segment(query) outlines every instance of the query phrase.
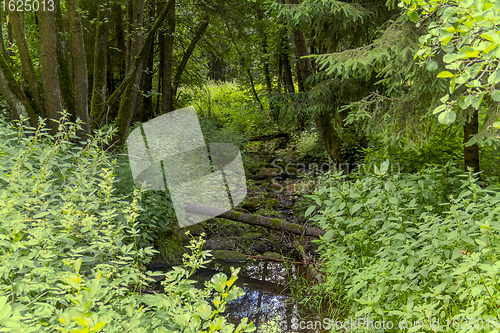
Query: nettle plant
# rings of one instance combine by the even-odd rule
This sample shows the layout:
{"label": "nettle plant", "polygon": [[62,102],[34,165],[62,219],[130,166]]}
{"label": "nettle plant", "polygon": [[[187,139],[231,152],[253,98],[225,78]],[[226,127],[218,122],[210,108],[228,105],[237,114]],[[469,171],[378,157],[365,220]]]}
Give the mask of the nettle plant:
{"label": "nettle plant", "polygon": [[[177,267],[170,273],[148,272],[143,268],[155,251],[152,247],[139,246],[141,232],[137,223],[141,210],[139,203],[143,192],[136,190],[130,202],[113,195],[115,161],[100,147],[110,139],[112,131],[100,132],[79,145],[75,144],[80,124],[68,122],[68,115],[64,114],[60,121],[59,132],[53,137],[44,128],[43,118],[38,129],[25,127],[20,121],[14,124],[2,123],[0,127],[0,300],[0,332],[73,332],[249,332],[255,328],[246,319],[236,328],[221,316],[226,303],[242,294],[242,290],[233,286],[239,272],[233,271],[230,280],[224,275],[215,275],[202,291],[194,288],[190,276],[207,262],[208,253],[202,250],[203,240],[194,240],[191,245],[192,254],[185,257],[183,267]],[[143,295],[146,288],[166,274],[165,293]]]}
{"label": "nettle plant", "polygon": [[500,189],[499,185],[482,188],[472,173],[466,174],[449,163],[443,167],[432,167],[416,174],[400,174],[388,175],[388,161],[372,174],[363,175],[353,182],[344,182],[340,174],[332,176],[332,185],[321,188],[311,198],[317,202],[305,214],[316,212],[312,219],[327,232],[319,241],[327,284],[321,290],[346,294],[351,316],[393,321],[395,329],[384,331],[402,331],[397,325],[400,321],[425,322],[425,327],[402,330],[408,332],[431,331],[429,324],[439,322],[441,331],[496,332],[500,315]]}

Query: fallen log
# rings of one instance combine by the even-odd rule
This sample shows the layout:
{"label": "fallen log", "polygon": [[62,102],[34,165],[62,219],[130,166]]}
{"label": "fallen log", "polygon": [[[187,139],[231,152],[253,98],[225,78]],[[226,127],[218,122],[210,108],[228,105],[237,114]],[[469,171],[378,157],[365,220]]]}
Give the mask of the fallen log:
{"label": "fallen log", "polygon": [[288,139],[289,137],[289,135],[285,133],[279,133],[281,134],[265,135],[259,136],[251,138],[250,139],[249,141],[265,141],[272,140],[278,138],[284,138]]}
{"label": "fallen log", "polygon": [[195,204],[188,204],[185,208],[187,213],[208,216],[216,216],[235,221],[253,225],[258,225],[278,230],[288,231],[297,234],[301,235],[314,236],[318,237],[324,235],[325,231],[319,228],[290,223],[280,219],[249,214],[231,210],[225,211],[219,208]]}
{"label": "fallen log", "polygon": [[280,262],[284,262],[292,264],[299,264],[304,265],[304,263],[302,262],[286,260],[287,259],[271,258],[273,257],[260,256],[244,255],[245,257],[255,259],[270,261]]}

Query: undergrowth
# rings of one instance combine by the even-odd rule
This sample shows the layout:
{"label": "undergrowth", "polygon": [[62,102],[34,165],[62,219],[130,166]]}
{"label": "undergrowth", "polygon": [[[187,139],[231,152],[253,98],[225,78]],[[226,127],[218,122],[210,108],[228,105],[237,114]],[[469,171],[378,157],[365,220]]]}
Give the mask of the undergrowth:
{"label": "undergrowth", "polygon": [[[497,332],[500,309],[500,184],[482,185],[474,174],[461,171],[451,162],[443,166],[432,166],[413,174],[389,173],[389,162],[385,161],[371,173],[361,174],[350,183],[340,174],[331,175],[329,184],[317,190],[311,197],[316,203],[305,212],[326,232],[319,242],[326,283],[315,287],[315,293],[342,296],[340,305],[348,309],[346,317],[362,318],[393,323],[393,328],[367,330],[377,332],[435,332],[437,324],[439,332],[455,332],[459,329],[465,332]],[[398,324],[412,321],[412,328]]]}
{"label": "undergrowth", "polygon": [[[97,332],[249,332],[255,329],[245,318],[238,327],[228,323],[223,315],[226,303],[242,295],[242,290],[234,286],[238,271],[234,269],[229,279],[223,274],[216,274],[203,289],[195,289],[188,277],[208,262],[209,252],[202,251],[203,239],[193,240],[190,246],[191,254],[183,257],[183,265],[167,273],[146,271],[145,267],[156,250],[145,244],[139,220],[142,209],[139,203],[145,194],[135,188],[129,198],[114,195],[116,161],[101,148],[110,138],[112,131],[100,132],[80,145],[72,143],[79,140],[76,134],[81,124],[68,122],[68,113],[60,119],[59,131],[55,136],[49,135],[42,118],[37,129],[26,127],[20,122],[13,124],[1,123],[0,130],[0,262],[0,332],[70,332],[74,333]],[[163,293],[145,293],[157,279],[165,277]]]}

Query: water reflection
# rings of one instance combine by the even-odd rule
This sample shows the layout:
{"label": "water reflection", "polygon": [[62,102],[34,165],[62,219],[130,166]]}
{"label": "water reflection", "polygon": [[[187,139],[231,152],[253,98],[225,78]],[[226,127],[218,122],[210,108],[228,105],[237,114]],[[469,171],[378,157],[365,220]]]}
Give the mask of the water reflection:
{"label": "water reflection", "polygon": [[[257,328],[256,332],[263,333],[276,333],[297,332],[301,333],[312,332],[328,332],[324,330],[299,329],[296,324],[302,321],[318,321],[323,319],[316,315],[304,313],[302,308],[285,287],[288,275],[285,265],[279,262],[251,261],[242,265],[236,285],[245,291],[246,295],[230,302],[227,306],[226,312],[231,323],[238,324],[242,318],[247,317],[253,322]],[[213,262],[209,268],[200,270],[192,278],[198,281],[198,287],[203,287],[204,282],[210,280],[212,276],[221,271],[229,275],[230,265],[218,262]],[[297,267],[292,267],[292,273]],[[239,264],[232,264],[233,268]]]}

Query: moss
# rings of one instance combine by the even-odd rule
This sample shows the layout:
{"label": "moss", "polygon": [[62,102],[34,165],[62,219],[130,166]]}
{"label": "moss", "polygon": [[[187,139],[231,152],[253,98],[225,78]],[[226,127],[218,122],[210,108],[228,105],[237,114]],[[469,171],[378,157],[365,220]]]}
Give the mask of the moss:
{"label": "moss", "polygon": [[273,218],[271,218],[269,219],[271,226],[279,228],[280,226],[281,228],[282,222],[280,219]]}
{"label": "moss", "polygon": [[218,250],[213,252],[213,255],[215,259],[224,261],[229,262],[238,262],[245,261],[246,257],[241,253],[236,251],[224,250]]}
{"label": "moss", "polygon": [[231,218],[236,219],[234,220],[239,220],[242,215],[242,213],[240,212],[232,211],[231,214]]}
{"label": "moss", "polygon": [[156,241],[156,247],[160,253],[161,259],[168,265],[178,265],[182,263],[182,255],[188,251],[184,246],[184,241],[179,228],[176,228],[176,230],[164,232],[160,232],[160,233]]}

